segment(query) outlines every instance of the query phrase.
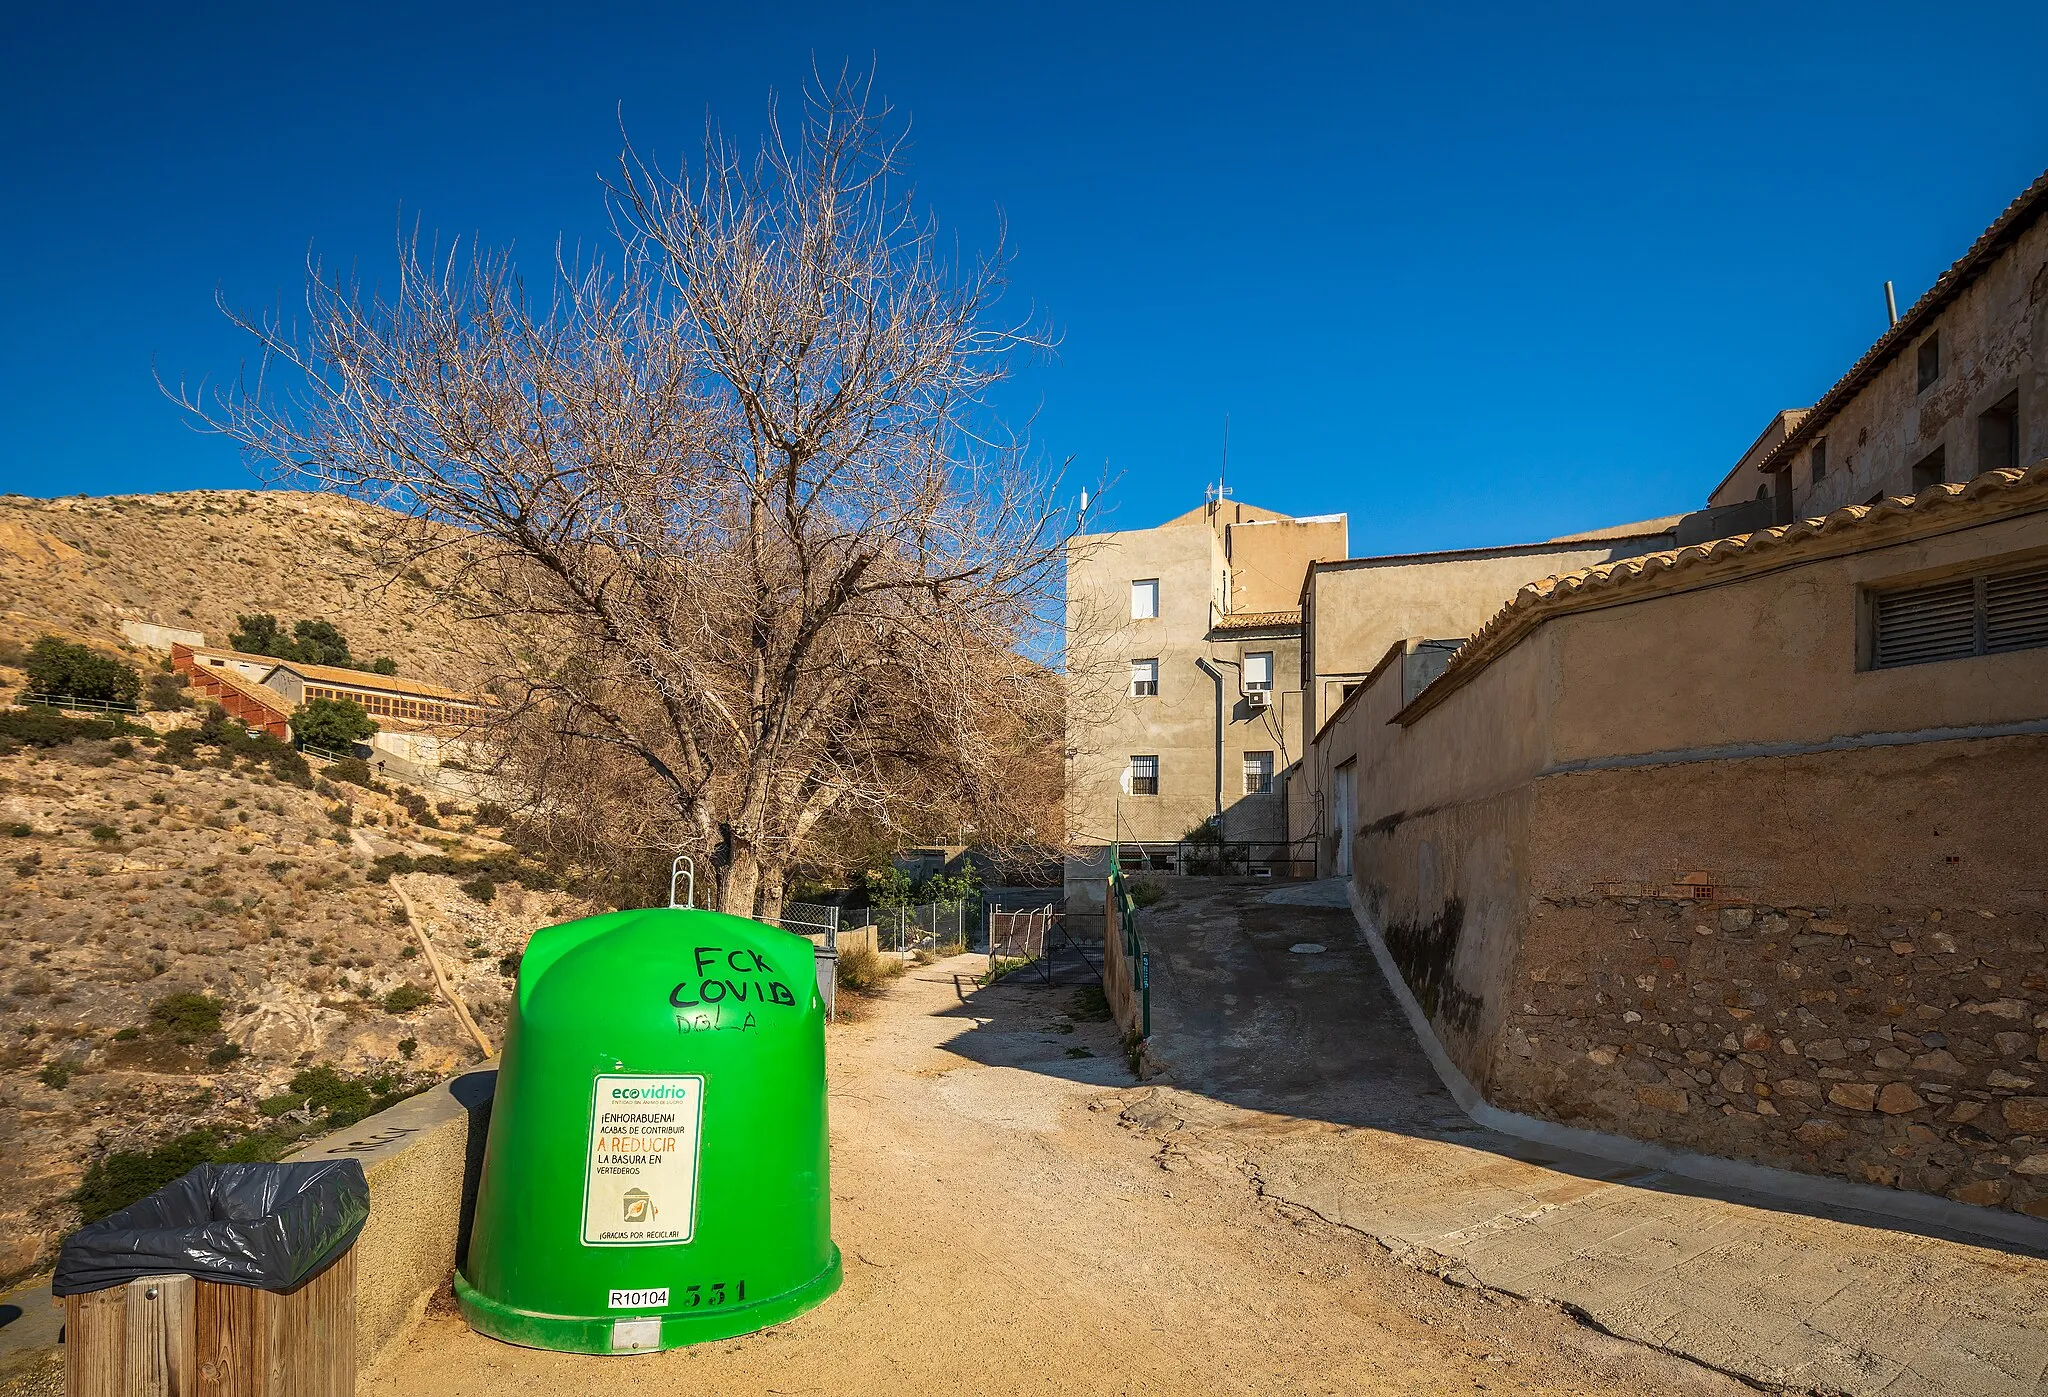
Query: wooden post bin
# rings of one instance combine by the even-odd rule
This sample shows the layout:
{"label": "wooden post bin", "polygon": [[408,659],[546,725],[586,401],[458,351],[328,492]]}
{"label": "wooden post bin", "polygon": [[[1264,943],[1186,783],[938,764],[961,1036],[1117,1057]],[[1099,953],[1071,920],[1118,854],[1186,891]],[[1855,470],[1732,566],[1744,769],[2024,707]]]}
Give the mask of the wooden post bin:
{"label": "wooden post bin", "polygon": [[355,1389],[355,1271],[353,1247],[325,1269],[288,1292],[276,1292],[173,1275],[151,1277],[65,1298],[66,1397],[352,1397]]}

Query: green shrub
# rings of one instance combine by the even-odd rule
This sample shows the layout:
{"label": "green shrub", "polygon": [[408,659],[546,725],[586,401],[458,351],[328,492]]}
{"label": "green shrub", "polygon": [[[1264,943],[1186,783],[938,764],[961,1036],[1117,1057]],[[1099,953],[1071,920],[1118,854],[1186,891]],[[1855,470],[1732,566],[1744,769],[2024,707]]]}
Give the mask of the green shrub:
{"label": "green shrub", "polygon": [[108,842],[118,839],[119,835],[118,829],[112,826],[102,824],[91,827],[90,834],[93,839],[103,842]]}
{"label": "green shrub", "polygon": [[391,1015],[403,1015],[431,1002],[432,996],[415,985],[405,983],[385,994],[380,1006]]}
{"label": "green shrub", "polygon": [[128,1026],[117,1031],[112,1035],[114,1040],[118,1042],[127,1042],[136,1040],[142,1036],[142,1029],[132,1026]]}
{"label": "green shrub", "polygon": [[837,982],[840,988],[862,994],[873,994],[889,981],[904,974],[905,964],[894,956],[886,956],[867,946],[858,946],[840,953],[837,964]]}
{"label": "green shrub", "polygon": [[24,664],[31,691],[78,699],[129,704],[135,703],[141,689],[141,679],[135,667],[114,657],[102,655],[85,646],[67,643],[47,634],[33,645]]}
{"label": "green shrub", "polygon": [[327,816],[333,823],[343,828],[349,828],[354,822],[354,813],[351,805],[344,803],[328,809]]}
{"label": "green shrub", "polygon": [[489,903],[494,899],[497,885],[487,876],[478,876],[460,885],[460,890],[478,902]]}
{"label": "green shrub", "polygon": [[863,877],[870,905],[880,907],[907,907],[911,900],[911,885],[907,874],[893,866],[886,869],[869,870]]}
{"label": "green shrub", "polygon": [[151,1007],[150,1018],[153,1031],[168,1035],[181,1044],[190,1044],[202,1037],[219,1031],[222,1025],[222,1003],[202,993],[188,992],[175,992],[157,1000]]}
{"label": "green shrub", "polygon": [[188,691],[189,677],[182,673],[155,672],[149,676],[146,688],[148,705],[153,709],[161,711],[178,711],[193,708],[193,700]]}
{"label": "green shrub", "polygon": [[402,1057],[410,1059],[416,1053],[418,1045],[417,1040],[411,1037],[399,1040],[397,1047]]}
{"label": "green shrub", "polygon": [[302,744],[347,754],[357,742],[366,740],[378,731],[378,726],[361,705],[351,700],[319,698],[301,706],[291,716],[292,730]]}
{"label": "green shrub", "polygon": [[1155,880],[1147,878],[1138,878],[1126,882],[1125,889],[1135,906],[1141,908],[1152,906],[1164,898],[1167,890],[1164,885]]}
{"label": "green shrub", "polygon": [[236,1061],[244,1055],[244,1051],[238,1045],[231,1043],[222,1043],[209,1052],[206,1059],[209,1064],[216,1067],[223,1067]]}
{"label": "green shrub", "polygon": [[40,1081],[45,1085],[58,1090],[64,1089],[71,1079],[73,1069],[67,1064],[60,1062],[52,1062],[43,1066],[38,1075]]}
{"label": "green shrub", "polygon": [[333,762],[327,769],[325,775],[332,780],[344,782],[371,789],[375,784],[373,773],[367,761],[361,758],[351,756]]}
{"label": "green shrub", "polygon": [[25,709],[0,709],[0,752],[20,746],[52,748],[79,741],[110,739],[125,730],[127,725],[108,720],[70,717],[44,705]]}
{"label": "green shrub", "polygon": [[23,822],[10,822],[4,826],[4,832],[10,837],[26,837],[32,835],[34,831],[32,826]]}

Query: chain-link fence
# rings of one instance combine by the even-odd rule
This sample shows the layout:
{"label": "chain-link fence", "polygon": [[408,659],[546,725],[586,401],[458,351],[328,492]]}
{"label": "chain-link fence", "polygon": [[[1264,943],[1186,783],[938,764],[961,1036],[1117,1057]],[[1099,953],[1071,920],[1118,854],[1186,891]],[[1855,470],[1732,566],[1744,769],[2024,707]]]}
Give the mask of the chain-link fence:
{"label": "chain-link fence", "polygon": [[964,949],[970,936],[979,930],[979,903],[962,900],[901,907],[872,907],[858,913],[877,928],[877,949],[902,953],[921,950],[949,954],[949,948]]}

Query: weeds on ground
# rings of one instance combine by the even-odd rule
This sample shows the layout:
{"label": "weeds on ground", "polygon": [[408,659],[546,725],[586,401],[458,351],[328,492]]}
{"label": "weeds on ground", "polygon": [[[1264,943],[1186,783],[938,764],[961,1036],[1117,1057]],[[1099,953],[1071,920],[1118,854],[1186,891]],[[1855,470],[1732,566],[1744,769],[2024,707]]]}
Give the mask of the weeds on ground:
{"label": "weeds on ground", "polygon": [[989,969],[976,979],[976,984],[985,987],[1030,963],[1024,958],[1014,958],[1004,957],[996,959]]}
{"label": "weeds on ground", "polygon": [[869,947],[861,946],[840,953],[837,964],[837,982],[839,987],[860,994],[872,994],[877,992],[889,981],[902,975],[906,968],[904,962],[892,956],[886,956]]}
{"label": "weeds on ground", "polygon": [[1077,1022],[1104,1022],[1112,1018],[1112,1011],[1103,988],[1099,983],[1082,987],[1072,995],[1068,1012],[1070,1018]]}
{"label": "weeds on ground", "polygon": [[1126,882],[1126,890],[1136,908],[1144,908],[1156,904],[1166,896],[1166,887],[1157,881],[1149,878],[1137,878]]}

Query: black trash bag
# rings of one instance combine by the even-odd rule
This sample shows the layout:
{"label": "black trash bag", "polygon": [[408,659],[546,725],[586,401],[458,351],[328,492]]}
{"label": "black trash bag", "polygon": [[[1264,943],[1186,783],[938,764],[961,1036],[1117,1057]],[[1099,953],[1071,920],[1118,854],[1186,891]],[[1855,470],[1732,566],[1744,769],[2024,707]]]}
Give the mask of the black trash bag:
{"label": "black trash bag", "polygon": [[359,1161],[351,1159],[284,1164],[202,1164],[148,1197],[78,1230],[62,1246],[51,1290],[59,1297],[96,1291],[149,1275],[186,1274],[208,1281],[286,1292],[321,1271],[351,1247],[370,1212],[367,1181]]}

